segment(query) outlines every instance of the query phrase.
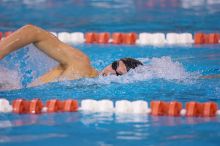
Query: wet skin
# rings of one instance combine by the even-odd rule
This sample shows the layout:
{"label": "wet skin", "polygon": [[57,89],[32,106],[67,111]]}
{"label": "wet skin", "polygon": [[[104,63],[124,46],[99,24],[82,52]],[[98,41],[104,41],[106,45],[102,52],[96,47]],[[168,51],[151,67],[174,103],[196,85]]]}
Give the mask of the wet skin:
{"label": "wet skin", "polygon": [[86,77],[96,77],[100,75],[106,76],[112,74],[123,74],[127,72],[126,68],[123,62],[119,60],[119,64],[116,70],[113,70],[110,64],[100,72],[91,66],[90,60],[88,56],[80,50],[62,42],[56,37],[49,32],[43,29],[33,25],[28,24],[22,27],[13,33],[9,36],[0,41],[0,49],[1,47],[0,56],[0,60],[12,52],[24,47],[25,46],[32,43],[36,46],[36,48],[43,52],[50,57],[59,63],[59,65],[53,68],[48,72],[41,76],[30,85],[34,86],[50,82],[66,80],[73,80]]}

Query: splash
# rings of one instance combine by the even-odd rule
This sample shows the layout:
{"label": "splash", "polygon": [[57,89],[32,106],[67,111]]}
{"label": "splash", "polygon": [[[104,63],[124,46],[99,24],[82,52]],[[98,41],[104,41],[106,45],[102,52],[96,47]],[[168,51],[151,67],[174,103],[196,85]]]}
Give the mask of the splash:
{"label": "splash", "polygon": [[0,66],[0,91],[4,90],[19,89],[22,87],[21,82],[20,84],[21,77],[18,71],[14,70],[11,70],[2,66]]}
{"label": "splash", "polygon": [[112,75],[105,77],[99,76],[98,79],[87,79],[85,80],[86,84],[92,84],[95,82],[99,84],[109,84],[114,82],[115,83],[125,83],[125,84],[139,81],[143,81],[155,79],[162,79],[170,81],[181,82],[188,82],[188,83],[194,79],[196,79],[200,76],[198,72],[187,72],[181,63],[177,61],[172,61],[171,57],[165,56],[164,57],[158,58],[150,58],[152,59],[146,58],[137,58],[145,64],[132,70],[131,70],[126,74],[122,76],[118,76]]}
{"label": "splash", "polygon": [[[92,85],[98,85],[116,83],[125,84],[132,83],[140,81],[145,81],[155,79],[161,79],[169,81],[178,82],[191,83],[197,79],[200,75],[198,72],[187,72],[181,63],[177,61],[172,61],[171,57],[166,56],[159,58],[136,58],[139,59],[142,63],[143,61],[144,65],[131,70],[126,74],[122,76],[118,76],[112,75],[106,77],[100,76],[97,78],[87,78],[69,82],[70,81],[65,81],[60,84],[66,86],[70,85],[75,84],[79,86],[83,85],[87,86]],[[23,87],[22,86],[20,82],[21,78],[21,77],[18,71],[14,70],[10,70],[4,67],[0,67],[0,90],[18,89]]]}

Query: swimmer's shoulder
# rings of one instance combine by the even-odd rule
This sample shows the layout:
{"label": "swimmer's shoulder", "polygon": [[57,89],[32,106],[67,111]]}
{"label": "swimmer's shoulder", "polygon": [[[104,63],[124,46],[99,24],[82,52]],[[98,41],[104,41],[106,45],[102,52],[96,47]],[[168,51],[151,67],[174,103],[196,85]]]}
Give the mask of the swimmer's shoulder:
{"label": "swimmer's shoulder", "polygon": [[90,73],[89,77],[91,77],[91,78],[99,76],[99,72],[94,68],[92,68]]}

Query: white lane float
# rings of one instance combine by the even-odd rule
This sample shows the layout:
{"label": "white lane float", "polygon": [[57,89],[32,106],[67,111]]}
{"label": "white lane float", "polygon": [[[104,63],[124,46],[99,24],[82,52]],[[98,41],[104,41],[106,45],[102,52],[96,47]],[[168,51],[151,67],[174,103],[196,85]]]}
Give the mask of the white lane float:
{"label": "white lane float", "polygon": [[148,45],[152,44],[152,34],[150,33],[140,33],[139,35],[139,39],[137,40],[137,44],[142,45]]}
{"label": "white lane float", "polygon": [[165,34],[163,33],[140,33],[139,35],[139,39],[137,40],[137,44],[142,45],[161,45],[165,44],[166,40],[165,38]]}
{"label": "white lane float", "polygon": [[179,39],[178,43],[181,44],[192,44],[194,42],[192,34],[188,33],[181,33],[180,35],[179,33],[178,41]]}
{"label": "white lane float", "polygon": [[71,43],[71,37],[70,33],[66,32],[61,32],[59,33],[58,34],[58,39],[63,42],[66,43]]}
{"label": "white lane float", "polygon": [[175,44],[192,44],[194,42],[192,34],[188,33],[178,33],[180,34],[176,33],[167,33],[166,38],[167,45],[168,44],[172,45]]}
{"label": "white lane float", "polygon": [[86,100],[82,100],[81,103],[81,108],[80,109],[84,111],[96,112],[98,107],[98,102],[96,100],[90,99],[84,99]]}
{"label": "white lane float", "polygon": [[8,100],[3,98],[1,98],[0,101],[0,112],[5,113],[13,112],[12,111],[12,106],[10,105]]}
{"label": "white lane float", "polygon": [[186,109],[182,109],[180,112],[181,117],[182,116],[185,116],[186,114]]}
{"label": "white lane float", "polygon": [[67,43],[76,44],[80,44],[85,42],[84,35],[82,32],[75,32],[71,33],[65,32],[59,32],[61,33],[57,33],[59,34],[57,35],[60,41]]}
{"label": "white lane float", "polygon": [[149,113],[148,103],[145,101],[141,100],[133,101],[133,102],[126,100],[120,100],[115,102],[115,108],[113,102],[114,101],[108,100],[107,99],[96,101],[97,100],[88,99],[84,99],[86,100],[82,100],[81,104],[81,108],[80,109],[84,111],[97,112],[107,112],[124,113],[128,113],[133,114],[131,113],[138,114],[145,114]]}
{"label": "white lane float", "polygon": [[140,100],[136,100],[138,101],[134,101],[130,104],[132,104],[132,113],[137,114],[147,114],[149,110],[148,109],[148,103],[146,101]]}
{"label": "white lane float", "polygon": [[85,42],[84,35],[82,32],[74,32],[70,34],[70,39],[71,43],[76,44],[81,44]]}
{"label": "white lane float", "polygon": [[171,44],[177,44],[179,40],[178,39],[178,34],[176,33],[167,33],[166,36],[166,40],[167,44],[173,45]]}
{"label": "white lane float", "polygon": [[115,112],[118,113],[132,113],[132,103],[130,101],[126,100],[118,100],[120,101],[116,101],[115,106]]}
{"label": "white lane float", "polygon": [[155,45],[164,45],[166,41],[165,36],[165,34],[163,33],[155,33],[153,34],[152,35],[152,44]]}
{"label": "white lane float", "polygon": [[58,36],[56,32],[50,32],[51,34],[57,37]]}
{"label": "white lane float", "polygon": [[114,112],[114,106],[112,101],[110,100],[105,99],[98,101],[97,105],[98,103],[97,111],[100,112]]}

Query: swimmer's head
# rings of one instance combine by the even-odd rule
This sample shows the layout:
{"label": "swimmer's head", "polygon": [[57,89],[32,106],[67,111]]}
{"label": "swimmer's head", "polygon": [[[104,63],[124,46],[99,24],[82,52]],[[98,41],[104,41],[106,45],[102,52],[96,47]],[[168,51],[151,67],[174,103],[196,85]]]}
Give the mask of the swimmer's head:
{"label": "swimmer's head", "polygon": [[126,73],[131,69],[134,69],[140,65],[143,65],[140,61],[132,58],[122,58],[122,59],[115,61],[111,64],[109,65],[101,71],[101,75],[106,76],[111,75],[109,74],[118,75],[116,76],[122,75]]}

